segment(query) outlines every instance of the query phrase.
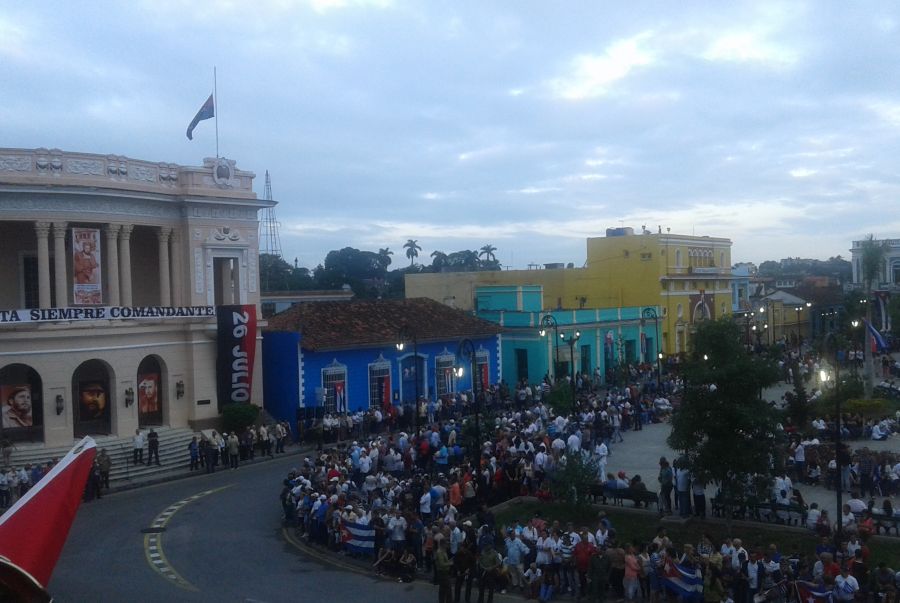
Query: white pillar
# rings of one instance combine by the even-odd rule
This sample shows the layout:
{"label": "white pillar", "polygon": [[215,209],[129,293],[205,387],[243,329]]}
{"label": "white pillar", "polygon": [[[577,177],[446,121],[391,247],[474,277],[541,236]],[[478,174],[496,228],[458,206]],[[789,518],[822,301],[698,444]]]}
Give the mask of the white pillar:
{"label": "white pillar", "polygon": [[118,247],[118,235],[122,225],[116,224],[107,224],[104,229],[106,242],[107,274],[108,304],[117,307],[120,303],[119,276]]}
{"label": "white pillar", "polygon": [[34,226],[37,242],[38,277],[39,295],[39,308],[51,308],[50,274],[48,238],[50,229],[50,223],[46,222],[36,222]]}
{"label": "white pillar", "polygon": [[69,284],[67,276],[66,264],[66,254],[65,238],[67,222],[53,222],[54,253],[55,287],[55,305],[59,308],[65,308],[68,304],[68,294]]}
{"label": "white pillar", "polygon": [[128,224],[122,226],[119,241],[119,260],[120,276],[121,298],[120,302],[124,306],[132,306],[132,288],[131,269],[130,246],[130,239],[133,228],[133,225]]}
{"label": "white pillar", "polygon": [[157,234],[158,240],[159,269],[160,287],[160,304],[163,306],[171,306],[171,287],[170,272],[169,249],[169,240],[171,232],[170,228],[161,227]]}
{"label": "white pillar", "polygon": [[183,275],[182,266],[185,259],[181,251],[180,244],[180,236],[179,229],[173,229],[169,240],[170,250],[169,254],[172,271],[172,282],[171,289],[173,306],[178,306],[183,304]]}
{"label": "white pillar", "polygon": [[232,258],[223,258],[220,262],[220,276],[222,296],[222,305],[229,305],[234,303],[234,286],[232,278]]}

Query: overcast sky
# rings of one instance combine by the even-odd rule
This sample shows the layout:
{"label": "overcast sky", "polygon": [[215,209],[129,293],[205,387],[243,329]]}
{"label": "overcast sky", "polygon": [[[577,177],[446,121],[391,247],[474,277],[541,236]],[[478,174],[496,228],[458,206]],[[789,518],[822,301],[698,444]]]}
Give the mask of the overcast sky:
{"label": "overcast sky", "polygon": [[347,0],[224,2],[0,2],[0,146],[49,147],[195,165],[216,152],[214,122],[202,122],[188,142],[185,128],[213,88],[213,65],[217,65],[220,153],[257,174],[255,189],[262,198],[265,169],[271,174],[284,256],[312,268],[334,248],[393,249],[395,266],[406,264],[402,243],[418,238],[423,263],[434,249],[447,252],[493,244],[502,264],[524,269],[531,262],[585,262],[585,238],[619,225],[732,238],[734,261],[849,255],[850,242],[872,232],[879,238],[900,237],[900,9],[892,2],[531,2]]}

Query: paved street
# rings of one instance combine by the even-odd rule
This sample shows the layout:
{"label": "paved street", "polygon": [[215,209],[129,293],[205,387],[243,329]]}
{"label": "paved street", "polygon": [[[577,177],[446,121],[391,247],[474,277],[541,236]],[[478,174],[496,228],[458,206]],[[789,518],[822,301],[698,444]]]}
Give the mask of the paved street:
{"label": "paved street", "polygon": [[[401,585],[342,570],[307,559],[281,538],[278,496],[282,477],[300,458],[293,456],[250,467],[124,492],[82,505],[49,587],[58,602],[214,601],[218,603],[250,601],[266,602],[333,601],[356,599],[419,603],[437,598],[429,584]],[[170,568],[183,579],[185,587],[151,567],[141,530],[150,526],[156,517],[171,505],[199,493],[222,487],[226,488],[184,505],[171,515],[166,531],[161,535],[162,556]]]}

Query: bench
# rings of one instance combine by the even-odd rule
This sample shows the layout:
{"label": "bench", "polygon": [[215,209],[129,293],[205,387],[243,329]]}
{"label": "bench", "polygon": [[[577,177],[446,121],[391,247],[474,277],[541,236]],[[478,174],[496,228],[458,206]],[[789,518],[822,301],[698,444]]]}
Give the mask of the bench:
{"label": "bench", "polygon": [[[894,516],[888,516],[872,512],[872,516],[875,526],[875,535],[879,534],[883,528],[885,535],[889,535],[892,529],[897,536],[900,536],[900,517]],[[864,518],[864,513],[853,513],[858,523]]]}
{"label": "bench", "polygon": [[623,489],[609,488],[599,484],[593,484],[589,486],[588,493],[591,498],[596,502],[598,498],[601,499],[603,504],[607,504],[608,498],[615,505],[623,505],[625,500],[629,500],[635,503],[635,507],[642,504],[648,507],[651,503],[658,506],[659,501],[659,497],[658,493],[649,491],[636,491],[630,488]]}

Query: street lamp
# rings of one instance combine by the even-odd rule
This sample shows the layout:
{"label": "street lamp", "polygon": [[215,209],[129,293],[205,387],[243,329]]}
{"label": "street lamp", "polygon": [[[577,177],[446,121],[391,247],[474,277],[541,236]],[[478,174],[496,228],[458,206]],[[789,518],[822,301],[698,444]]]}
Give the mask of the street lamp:
{"label": "street lamp", "polygon": [[[852,364],[854,368],[854,374],[858,376],[859,370],[859,364],[858,360],[862,360],[862,358],[859,358],[857,352],[854,350],[850,350],[849,354],[852,354]],[[852,341],[855,345],[855,330],[859,327],[861,323],[859,319],[854,319],[851,321],[851,325],[854,331],[853,334]],[[859,352],[860,355],[864,352]],[[865,342],[862,344],[865,345]]]}
{"label": "street lamp", "polygon": [[[835,400],[836,413],[834,425],[836,473],[836,515],[837,519],[835,537],[835,545],[839,548],[842,541],[842,498],[843,478],[842,465],[844,460],[842,452],[841,433],[842,411],[842,404],[840,388],[840,380],[838,358],[838,345],[834,333],[829,333],[825,340],[825,349],[831,351],[834,359],[834,382],[833,393]],[[823,384],[829,380],[829,374],[823,369],[819,374]]]}
{"label": "street lamp", "polygon": [[[461,340],[458,347],[457,356],[470,362],[472,373],[472,383],[474,402],[475,426],[476,447],[478,456],[477,459],[478,465],[480,468],[481,452],[480,419],[479,380],[480,380],[477,369],[477,355],[473,343],[470,339],[466,338]],[[459,365],[456,371],[458,377],[462,377],[464,373],[464,365]]]}
{"label": "street lamp", "polygon": [[541,318],[540,323],[541,328],[539,332],[540,336],[543,337],[547,334],[546,330],[548,327],[552,327],[554,331],[555,361],[553,369],[553,374],[554,382],[556,379],[559,362],[558,343],[559,337],[558,326],[558,322],[552,314],[546,314]]}
{"label": "street lamp", "polygon": [[411,341],[413,345],[413,358],[414,388],[415,399],[413,412],[414,416],[413,418],[415,431],[418,436],[419,428],[419,380],[421,377],[419,371],[419,358],[417,348],[417,333],[406,324],[398,330],[398,341],[395,348],[402,353],[407,341]]}
{"label": "street lamp", "polygon": [[659,328],[659,317],[656,308],[645,308],[642,312],[643,319],[654,318],[655,326],[655,339],[657,351],[657,390],[659,390],[661,383],[661,361],[662,355],[660,351]]}
{"label": "street lamp", "polygon": [[575,330],[568,338],[563,332],[559,336],[564,343],[567,343],[570,349],[570,377],[572,390],[574,398],[576,392],[575,371],[575,364],[574,347],[581,336],[580,331]]}
{"label": "street lamp", "polygon": [[801,312],[803,307],[799,304],[795,309],[797,317],[797,325],[796,329],[797,333],[797,349],[799,355],[800,349],[800,341],[801,337],[800,332],[801,327],[800,326],[800,320]]}

